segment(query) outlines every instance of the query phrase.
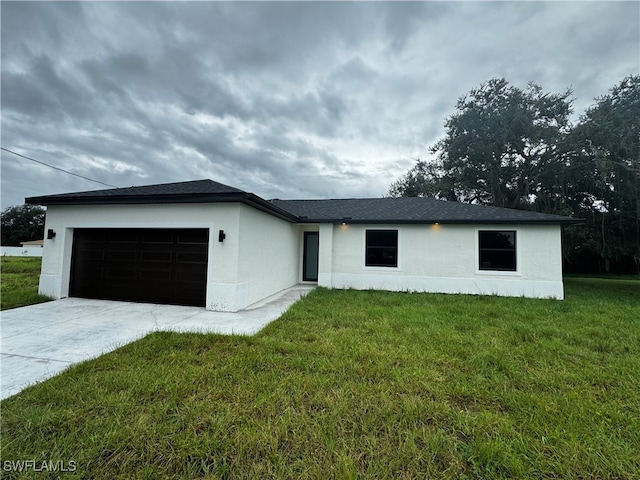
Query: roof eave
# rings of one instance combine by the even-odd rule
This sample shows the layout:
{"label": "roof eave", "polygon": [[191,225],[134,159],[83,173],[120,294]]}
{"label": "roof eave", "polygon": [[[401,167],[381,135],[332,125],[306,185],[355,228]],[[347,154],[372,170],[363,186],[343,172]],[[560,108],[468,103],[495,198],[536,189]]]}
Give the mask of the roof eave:
{"label": "roof eave", "polygon": [[156,204],[179,203],[203,203],[226,202],[242,201],[247,194],[242,193],[230,193],[226,194],[187,194],[135,195],[107,196],[80,196],[64,197],[52,196],[30,197],[25,198],[25,203],[35,205],[108,205],[113,204],[117,205],[128,204]]}
{"label": "roof eave", "polygon": [[272,203],[265,200],[255,194],[247,193],[241,203],[245,204],[264,212],[293,223],[299,223],[299,217],[281,208],[276,206]]}
{"label": "roof eave", "polygon": [[210,194],[167,194],[142,196],[138,195],[106,196],[80,196],[68,197],[46,196],[25,198],[25,203],[33,205],[58,206],[87,205],[131,205],[174,204],[197,203],[242,203],[282,219],[292,222],[298,222],[298,217],[270,203],[251,193],[239,192],[240,193]]}
{"label": "roof eave", "polygon": [[423,219],[419,220],[399,219],[390,219],[386,220],[376,219],[346,219],[342,218],[326,219],[321,219],[305,218],[298,221],[301,223],[308,223],[312,224],[319,223],[328,223],[337,225],[342,224],[371,224],[375,225],[390,224],[429,225],[437,224],[470,225],[482,224],[487,225],[512,225],[521,224],[544,225],[565,225],[583,223],[583,219],[556,219],[534,220],[530,219],[526,220],[522,219],[513,220],[483,219],[476,220],[448,219]]}

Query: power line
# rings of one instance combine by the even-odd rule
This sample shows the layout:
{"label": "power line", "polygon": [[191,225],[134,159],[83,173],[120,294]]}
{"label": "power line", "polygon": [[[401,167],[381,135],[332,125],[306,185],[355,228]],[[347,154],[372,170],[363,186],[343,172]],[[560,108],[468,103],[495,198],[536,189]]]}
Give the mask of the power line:
{"label": "power line", "polygon": [[96,180],[71,172],[58,167],[53,166],[41,161],[25,156],[0,146],[0,150],[2,150],[15,155],[37,163],[68,174],[93,182],[106,186],[110,187],[117,188],[116,186],[109,184]]}

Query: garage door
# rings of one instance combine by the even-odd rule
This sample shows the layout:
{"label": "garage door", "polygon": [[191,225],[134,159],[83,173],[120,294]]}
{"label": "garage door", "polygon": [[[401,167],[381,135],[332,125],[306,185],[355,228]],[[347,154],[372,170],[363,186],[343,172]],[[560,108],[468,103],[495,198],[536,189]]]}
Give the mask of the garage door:
{"label": "garage door", "polygon": [[70,295],[75,297],[200,306],[205,306],[206,292],[209,230],[204,229],[75,229],[72,257]]}

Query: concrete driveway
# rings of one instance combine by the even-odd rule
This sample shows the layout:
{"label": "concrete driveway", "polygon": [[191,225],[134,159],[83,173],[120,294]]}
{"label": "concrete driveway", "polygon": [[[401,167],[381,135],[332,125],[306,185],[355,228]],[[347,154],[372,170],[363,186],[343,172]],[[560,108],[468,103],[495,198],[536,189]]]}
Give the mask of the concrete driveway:
{"label": "concrete driveway", "polygon": [[0,398],[6,398],[19,392],[27,386],[55,375],[72,364],[101,355],[156,331],[192,332],[252,335],[282,315],[290,306],[311,290],[313,286],[297,285],[236,313],[213,312],[197,307],[163,305],[71,298],[8,310],[1,313],[0,324]]}

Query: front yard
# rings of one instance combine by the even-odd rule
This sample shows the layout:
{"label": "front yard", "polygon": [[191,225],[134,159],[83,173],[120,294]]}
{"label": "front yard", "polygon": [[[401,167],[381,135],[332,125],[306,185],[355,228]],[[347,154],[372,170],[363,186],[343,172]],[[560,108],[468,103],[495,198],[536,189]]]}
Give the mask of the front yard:
{"label": "front yard", "polygon": [[0,256],[1,281],[0,285],[1,291],[0,310],[4,310],[27,305],[49,301],[49,298],[38,294],[38,285],[42,259],[37,257],[16,257]]}
{"label": "front yard", "polygon": [[[73,462],[74,470],[62,474],[64,478],[459,478],[638,478],[640,462],[640,281],[573,278],[566,280],[567,301],[444,295],[316,290],[255,337],[157,333],[97,359],[77,365],[62,374],[2,402],[2,462],[22,460]],[[14,478],[5,467],[3,478]],[[32,478],[43,478],[31,469]]]}

